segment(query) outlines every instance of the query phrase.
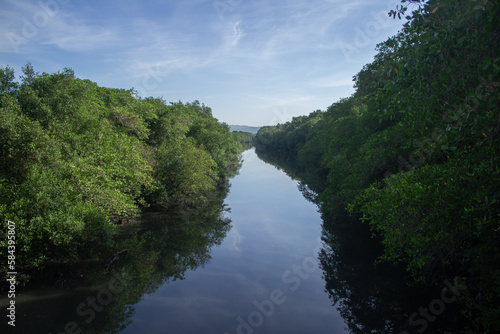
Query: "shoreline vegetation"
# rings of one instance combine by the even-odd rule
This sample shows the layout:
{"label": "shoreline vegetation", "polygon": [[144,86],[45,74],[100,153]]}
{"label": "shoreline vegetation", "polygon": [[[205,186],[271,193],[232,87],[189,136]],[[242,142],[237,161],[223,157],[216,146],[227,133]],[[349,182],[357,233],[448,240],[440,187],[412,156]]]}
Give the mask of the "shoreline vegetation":
{"label": "shoreline vegetation", "polygon": [[307,116],[295,117],[291,122],[261,128],[254,139],[259,155],[274,156],[273,160],[287,171],[292,170],[316,194],[324,219],[340,224],[347,213],[362,220],[380,240],[385,251],[378,261],[404,264],[416,283],[442,288],[445,280],[466,286],[466,290],[458,298],[462,307],[454,316],[468,320],[456,333],[494,333],[499,329],[500,260],[500,114],[498,88],[500,84],[500,56],[498,52],[500,41],[500,7],[498,1],[445,1],[411,1],[417,8],[411,13],[403,6],[392,12],[392,16],[407,16],[408,21],[399,34],[378,45],[374,61],[366,65],[354,78],[356,93],[335,103],[325,111],[317,110]]}
{"label": "shoreline vegetation", "polygon": [[[28,273],[59,263],[77,263],[95,260],[106,261],[110,254],[119,251],[116,239],[121,225],[134,219],[147,208],[166,210],[174,206],[188,209],[205,205],[222,189],[228,186],[228,178],[237,173],[241,163],[239,155],[252,139],[253,134],[231,133],[228,125],[215,119],[210,108],[196,101],[190,103],[174,102],[169,103],[158,97],[139,98],[135,91],[100,87],[94,82],[77,78],[72,70],[67,68],[58,73],[36,73],[29,62],[23,69],[20,82],[16,81],[13,69],[8,66],[0,69],[0,218],[2,222],[0,233],[6,236],[8,231],[7,221],[13,221],[16,227],[15,254],[18,283],[25,283],[30,279]],[[0,242],[0,259],[7,264],[7,237]],[[8,270],[2,266],[2,278]]]}

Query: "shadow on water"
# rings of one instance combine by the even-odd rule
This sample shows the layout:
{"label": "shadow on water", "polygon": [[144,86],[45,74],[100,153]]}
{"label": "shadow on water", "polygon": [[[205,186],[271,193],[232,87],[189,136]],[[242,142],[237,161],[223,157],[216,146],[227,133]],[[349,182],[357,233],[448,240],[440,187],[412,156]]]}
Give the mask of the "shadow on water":
{"label": "shadow on water", "polygon": [[337,307],[351,333],[361,334],[370,333],[421,333],[427,329],[434,333],[446,320],[446,314],[439,318],[430,315],[426,320],[425,310],[420,314],[422,309],[428,307],[430,302],[441,296],[441,290],[435,287],[417,286],[409,285],[414,282],[409,274],[400,266],[384,263],[378,263],[378,259],[382,252],[382,248],[379,241],[372,236],[368,228],[357,219],[346,215],[334,223],[325,221],[323,225],[322,239],[325,245],[320,253],[319,258],[325,281],[325,289],[328,293],[333,305]]}
{"label": "shadow on water", "polygon": [[[338,309],[350,333],[361,334],[379,334],[439,333],[461,325],[455,323],[459,305],[455,303],[445,303],[441,300],[443,289],[450,288],[445,284],[441,287],[418,285],[403,266],[380,261],[380,257],[383,253],[383,247],[379,239],[373,236],[367,224],[363,224],[358,217],[351,216],[344,211],[333,217],[323,217],[322,234],[323,247],[318,255],[325,282],[325,289],[334,307]],[[321,207],[318,194],[323,190],[324,184],[321,180],[321,176],[313,175],[308,171],[295,165],[294,160],[275,152],[270,153],[257,150],[258,157],[284,171],[291,178],[299,181],[298,187],[306,199]],[[447,300],[456,299],[449,290],[446,296]]]}
{"label": "shadow on water", "polygon": [[[170,210],[165,212],[151,210],[142,214],[140,223],[131,223],[123,226],[120,233],[117,237],[118,251],[105,261],[98,263],[82,263],[77,266],[48,268],[37,277],[32,275],[32,281],[24,291],[19,286],[16,298],[16,326],[2,329],[1,333],[120,333],[130,324],[135,311],[134,307],[145,294],[151,294],[161,286],[170,282],[184,279],[185,272],[202,267],[212,259],[210,253],[213,246],[220,244],[231,227],[231,220],[223,216],[226,209],[223,204],[227,191],[202,207],[195,209]],[[1,308],[7,307],[8,300],[3,296],[0,300]],[[2,327],[7,327],[6,321],[2,321]]]}

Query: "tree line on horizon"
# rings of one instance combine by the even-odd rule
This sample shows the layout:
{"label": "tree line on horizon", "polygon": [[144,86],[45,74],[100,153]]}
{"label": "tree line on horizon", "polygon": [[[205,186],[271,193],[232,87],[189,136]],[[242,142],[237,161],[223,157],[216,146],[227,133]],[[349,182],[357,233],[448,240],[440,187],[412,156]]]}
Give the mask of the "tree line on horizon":
{"label": "tree line on horizon", "polygon": [[256,150],[274,155],[300,169],[306,183],[317,192],[322,214],[330,220],[341,220],[345,213],[357,216],[370,227],[374,235],[380,239],[385,251],[380,261],[404,263],[416,281],[441,286],[444,279],[458,280],[467,286],[467,292],[461,296],[464,314],[470,321],[471,327],[462,329],[464,333],[494,333],[499,326],[500,264],[500,117],[498,88],[500,84],[500,56],[497,48],[500,43],[500,6],[497,0],[452,1],[448,0],[425,1],[410,1],[419,7],[410,13],[404,5],[390,13],[394,16],[407,16],[408,21],[399,33],[377,46],[378,53],[372,63],[365,65],[354,78],[356,91],[353,95],[333,103],[326,111],[317,110],[306,116],[296,117],[288,123],[261,128],[255,139]]}

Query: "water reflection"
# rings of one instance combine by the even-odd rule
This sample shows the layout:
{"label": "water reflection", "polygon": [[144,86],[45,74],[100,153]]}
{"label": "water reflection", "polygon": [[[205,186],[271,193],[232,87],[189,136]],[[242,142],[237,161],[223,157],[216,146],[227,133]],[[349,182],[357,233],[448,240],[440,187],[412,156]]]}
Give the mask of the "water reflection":
{"label": "water reflection", "polygon": [[[141,224],[127,225],[117,239],[116,252],[100,263],[83,263],[77,268],[53,268],[58,276],[38,279],[51,283],[47,287],[28,291],[17,298],[17,333],[203,333],[207,334],[244,333],[343,333],[344,323],[350,333],[413,333],[422,327],[410,326],[409,317],[441,294],[439,290],[423,287],[408,287],[409,278],[403,268],[386,264],[374,265],[381,251],[380,243],[372,238],[367,226],[348,216],[336,217],[335,223],[325,218],[322,223],[314,205],[305,201],[294,189],[298,188],[309,202],[317,203],[316,190],[320,183],[292,182],[287,176],[259,160],[252,151],[247,153],[240,177],[234,179],[231,193],[226,202],[231,204],[233,223],[228,219],[223,205],[224,193],[198,210],[179,210],[168,213],[149,211],[143,215]],[[446,313],[429,325],[428,332],[434,332],[453,310],[453,305],[447,305]],[[319,235],[322,239],[318,265],[314,266]],[[301,174],[286,170],[289,176],[306,180]]]}
{"label": "water reflection", "polygon": [[[373,238],[368,226],[360,222],[359,217],[352,217],[344,212],[333,217],[323,217],[322,241],[323,247],[319,255],[320,266],[323,272],[325,287],[333,306],[337,309],[344,320],[350,333],[360,334],[373,333],[423,333],[423,316],[418,312],[424,312],[427,305],[441,295],[441,287],[416,286],[404,267],[378,261],[382,253],[382,245],[378,239]],[[305,198],[321,207],[317,194],[325,185],[318,175],[312,175],[306,170],[295,165],[294,161],[280,156],[275,151],[271,154],[265,152],[257,151],[260,158],[284,171],[292,178],[300,181],[298,187]],[[439,318],[435,317],[425,323],[427,332],[436,332],[443,328],[450,328],[450,323],[453,323],[452,316],[456,312],[455,304],[447,306],[447,313]]]}
{"label": "water reflection", "polygon": [[135,307],[136,311],[131,325],[126,328],[123,334],[148,333],[216,334],[253,333],[257,334],[292,333],[300,334],[305,333],[345,333],[343,320],[335,309],[331,307],[318,264],[316,247],[320,244],[321,230],[321,220],[316,206],[306,201],[297,190],[297,183],[278,170],[257,158],[252,149],[243,154],[244,162],[239,175],[232,180],[231,191],[225,202],[231,207],[230,215],[233,227],[221,245],[211,251],[212,259],[205,269],[186,273],[186,280],[163,286],[153,294],[145,296]]}
{"label": "water reflection", "polygon": [[402,268],[385,263],[376,264],[378,256],[382,253],[379,241],[372,238],[369,230],[356,219],[347,216],[333,224],[325,220],[323,234],[324,247],[319,257],[325,280],[325,288],[332,302],[339,310],[349,329],[350,333],[362,334],[371,333],[399,333],[405,331],[412,333],[421,327],[411,327],[409,321],[409,316],[423,306],[429,303],[429,297],[439,296],[439,291],[407,286],[410,279]]}
{"label": "water reflection", "polygon": [[[141,216],[142,224],[128,224],[117,238],[117,252],[103,263],[82,263],[77,268],[71,267],[52,268],[51,272],[57,272],[56,284],[28,289],[16,297],[17,315],[16,327],[5,328],[2,332],[19,333],[120,333],[131,323],[135,312],[134,305],[138,303],[145,294],[151,294],[161,286],[170,282],[183,279],[187,271],[202,267],[212,259],[210,253],[213,246],[221,243],[229,230],[231,221],[223,215],[226,210],[222,203],[226,193],[222,193],[199,209],[172,210],[168,214],[158,211],[150,211]],[[33,277],[32,282],[54,282],[54,277],[45,270],[44,277]],[[2,298],[2,307],[6,305],[6,299]],[[2,321],[2,327],[7,325]]]}

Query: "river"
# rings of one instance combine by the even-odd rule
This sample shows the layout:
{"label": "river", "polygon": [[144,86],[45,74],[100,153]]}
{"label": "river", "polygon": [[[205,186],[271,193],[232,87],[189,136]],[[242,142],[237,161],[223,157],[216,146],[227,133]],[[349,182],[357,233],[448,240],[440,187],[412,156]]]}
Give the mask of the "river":
{"label": "river", "polygon": [[[285,333],[289,334],[396,333],[401,329],[409,330],[408,315],[431,300],[418,290],[407,288],[399,270],[390,267],[374,266],[377,244],[366,229],[355,223],[330,225],[322,220],[317,206],[306,199],[301,191],[305,187],[274,166],[262,161],[252,149],[243,153],[244,162],[238,175],[232,178],[229,193],[200,209],[166,213],[150,211],[143,215],[141,224],[132,225],[118,243],[120,251],[103,263],[85,263],[71,269],[59,269],[61,279],[45,279],[35,288],[30,284],[16,298],[16,328],[9,327],[7,333],[78,334],[82,333],[217,334]],[[0,306],[4,309],[6,299],[1,297]],[[437,291],[431,291],[431,297],[437,295]]]}
{"label": "river", "polygon": [[102,265],[82,264],[78,271],[53,284],[41,285],[34,289],[28,286],[17,298],[17,326],[8,331],[22,333],[95,333],[106,332],[130,334],[135,333],[192,333],[217,334],[250,333],[345,333],[345,324],[339,313],[331,304],[319,266],[318,253],[321,248],[322,222],[316,206],[305,199],[297,188],[298,184],[283,172],[259,159],[253,149],[243,152],[244,162],[239,174],[231,180],[230,192],[225,200],[224,209],[209,207],[206,212],[178,213],[166,217],[161,213],[147,213],[143,218],[145,227],[153,231],[135,230],[122,242],[127,251],[126,256],[120,255],[112,268],[104,269]]}
{"label": "river", "polygon": [[305,200],[297,188],[297,184],[284,173],[259,159],[253,149],[243,153],[244,162],[239,174],[231,182],[230,192],[225,202],[231,211],[227,215],[232,221],[232,227],[221,245],[211,251],[212,260],[203,268],[188,272],[185,280],[163,285],[151,295],[146,295],[135,307],[135,314],[132,324],[125,329],[124,334],[143,333],[208,333],[212,334],[241,333],[344,333],[344,321],[332,306],[324,289],[325,284],[318,265],[317,254],[320,246],[321,228],[321,219],[316,206]]}

